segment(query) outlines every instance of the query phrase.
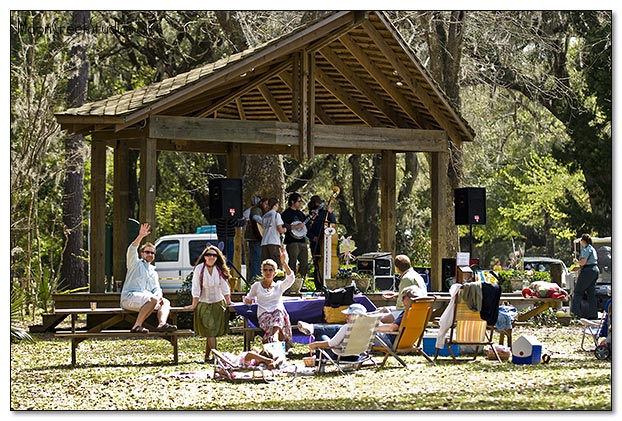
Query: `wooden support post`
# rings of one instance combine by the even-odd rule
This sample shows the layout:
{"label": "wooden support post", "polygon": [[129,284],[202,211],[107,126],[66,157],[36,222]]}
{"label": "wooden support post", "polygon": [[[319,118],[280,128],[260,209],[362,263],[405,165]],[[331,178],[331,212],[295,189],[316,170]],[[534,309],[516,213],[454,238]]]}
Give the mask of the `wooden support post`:
{"label": "wooden support post", "polygon": [[105,292],[105,247],[106,243],[105,238],[106,214],[106,146],[105,142],[99,141],[92,141],[91,146],[91,202],[90,225],[89,252],[90,259],[89,292]]}
{"label": "wooden support post", "polygon": [[156,220],[155,210],[156,188],[156,173],[157,165],[156,140],[151,138],[145,138],[141,140],[140,159],[140,190],[139,194],[140,206],[139,213],[140,219],[140,223],[150,223],[153,232],[144,240],[152,242],[155,240]]}
{"label": "wooden support post", "polygon": [[313,52],[304,54],[306,58],[305,62],[307,67],[305,71],[306,75],[306,87],[307,93],[306,110],[305,108],[306,116],[305,120],[306,126],[306,143],[300,145],[301,151],[304,148],[303,160],[314,158],[314,129],[313,131],[315,120],[315,56]]}
{"label": "wooden support post", "polygon": [[126,272],[126,251],[128,244],[132,241],[128,237],[129,195],[129,179],[128,175],[129,157],[127,143],[122,141],[118,141],[114,151],[113,190],[113,277],[115,281],[124,280]]}
{"label": "wooden support post", "polygon": [[432,280],[431,291],[442,291],[442,257],[448,245],[447,230],[443,228],[454,222],[447,220],[448,209],[447,208],[447,195],[448,183],[447,176],[449,157],[449,153],[432,153],[430,173],[431,187],[431,211],[432,215],[431,238],[431,275]]}
{"label": "wooden support post", "polygon": [[[226,147],[228,151],[227,156],[227,178],[242,178],[242,163],[241,144],[230,144]],[[234,251],[233,264],[241,273],[243,238],[243,230],[236,227],[234,241]],[[232,271],[232,276],[236,277],[238,276],[236,272]]]}
{"label": "wooden support post", "polygon": [[298,123],[299,140],[297,149],[294,155],[301,162],[314,157],[313,131],[315,116],[315,60],[313,52],[303,51],[294,55],[293,64],[292,84],[293,98],[292,121]]}
{"label": "wooden support post", "polygon": [[380,218],[381,222],[380,233],[381,247],[382,251],[391,252],[394,256],[396,252],[396,239],[395,241],[396,228],[396,153],[392,151],[382,151],[381,182],[381,211]]}

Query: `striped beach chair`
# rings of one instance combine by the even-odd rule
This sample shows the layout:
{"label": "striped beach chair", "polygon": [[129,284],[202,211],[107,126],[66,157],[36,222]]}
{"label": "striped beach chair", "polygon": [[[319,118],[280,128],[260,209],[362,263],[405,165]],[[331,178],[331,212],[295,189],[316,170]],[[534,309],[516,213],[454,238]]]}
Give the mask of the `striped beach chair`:
{"label": "striped beach chair", "polygon": [[467,304],[462,298],[462,294],[463,290],[459,290],[456,303],[454,310],[454,320],[449,335],[446,341],[452,359],[456,360],[456,357],[452,349],[451,345],[475,345],[475,350],[472,360],[476,360],[480,346],[490,346],[497,360],[502,362],[493,344],[493,340],[494,326],[488,326],[487,322],[481,318],[480,312],[471,310]]}

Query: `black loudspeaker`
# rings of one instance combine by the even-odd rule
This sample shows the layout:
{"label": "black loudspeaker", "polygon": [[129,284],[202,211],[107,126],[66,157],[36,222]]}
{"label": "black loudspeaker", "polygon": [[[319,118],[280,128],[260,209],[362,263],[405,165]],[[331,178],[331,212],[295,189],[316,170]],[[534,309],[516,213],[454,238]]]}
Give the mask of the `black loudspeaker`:
{"label": "black loudspeaker", "polygon": [[455,213],[455,225],[484,225],[486,222],[486,193],[485,188],[469,187],[463,188],[455,189],[454,195]]}
{"label": "black loudspeaker", "polygon": [[235,178],[217,178],[209,180],[209,219],[230,218],[242,218],[242,180]]}
{"label": "black loudspeaker", "polygon": [[441,287],[442,291],[447,292],[449,291],[449,286],[447,280],[450,278],[455,278],[456,274],[456,258],[442,258],[442,283]]}

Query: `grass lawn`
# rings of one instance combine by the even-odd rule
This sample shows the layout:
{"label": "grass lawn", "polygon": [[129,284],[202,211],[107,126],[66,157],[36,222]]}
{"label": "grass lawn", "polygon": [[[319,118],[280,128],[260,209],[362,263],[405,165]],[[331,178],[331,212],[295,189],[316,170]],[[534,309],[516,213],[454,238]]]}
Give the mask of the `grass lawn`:
{"label": "grass lawn", "polygon": [[[197,337],[179,339],[180,365],[172,365],[172,347],[168,342],[156,339],[132,340],[91,340],[82,342],[77,349],[78,366],[70,367],[70,344],[68,340],[55,339],[52,334],[35,334],[36,343],[11,344],[11,363],[10,406],[11,410],[170,410],[174,409],[249,410],[482,410],[499,411],[522,410],[612,410],[612,362],[597,360],[593,354],[579,350],[581,326],[572,325],[567,327],[549,328],[518,327],[513,331],[514,340],[522,334],[531,334],[543,342],[544,352],[551,356],[550,364],[518,365],[507,362],[500,364],[480,356],[475,362],[455,363],[448,358],[439,359],[436,366],[429,365],[422,356],[405,356],[408,368],[404,369],[394,360],[383,370],[366,369],[344,375],[330,373],[319,376],[298,376],[293,381],[270,384],[260,383],[233,383],[209,378],[212,372],[211,366],[202,363],[204,340]],[[231,335],[219,339],[219,349],[238,353],[242,348],[242,337]],[[291,359],[302,367],[302,357],[308,355],[307,346],[298,344]],[[197,372],[195,376],[179,377],[180,372]]]}

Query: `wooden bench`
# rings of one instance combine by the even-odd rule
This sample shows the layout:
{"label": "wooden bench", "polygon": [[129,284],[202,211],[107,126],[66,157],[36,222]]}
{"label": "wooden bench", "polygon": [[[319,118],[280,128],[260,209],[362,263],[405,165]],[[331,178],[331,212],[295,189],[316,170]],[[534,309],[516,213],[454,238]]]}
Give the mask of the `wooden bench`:
{"label": "wooden bench", "polygon": [[[54,336],[71,340],[71,365],[76,366],[76,352],[78,344],[87,339],[117,338],[128,339],[155,338],[161,338],[170,342],[173,347],[173,360],[174,364],[178,364],[178,337],[194,336],[194,331],[187,329],[170,332],[159,332],[155,331],[155,326],[152,326],[147,323],[143,324],[150,330],[147,334],[134,333],[127,329],[108,329],[123,321],[133,324],[138,313],[120,308],[98,308],[94,309],[86,308],[80,308],[76,309],[56,309],[55,314],[61,316],[71,316],[71,329],[67,331],[57,331]],[[80,314],[89,315],[102,315],[103,321],[92,327],[87,330],[78,330],[76,326],[78,318]],[[171,307],[170,317],[173,324],[176,324],[177,316],[178,312],[192,312],[184,307]]]}

